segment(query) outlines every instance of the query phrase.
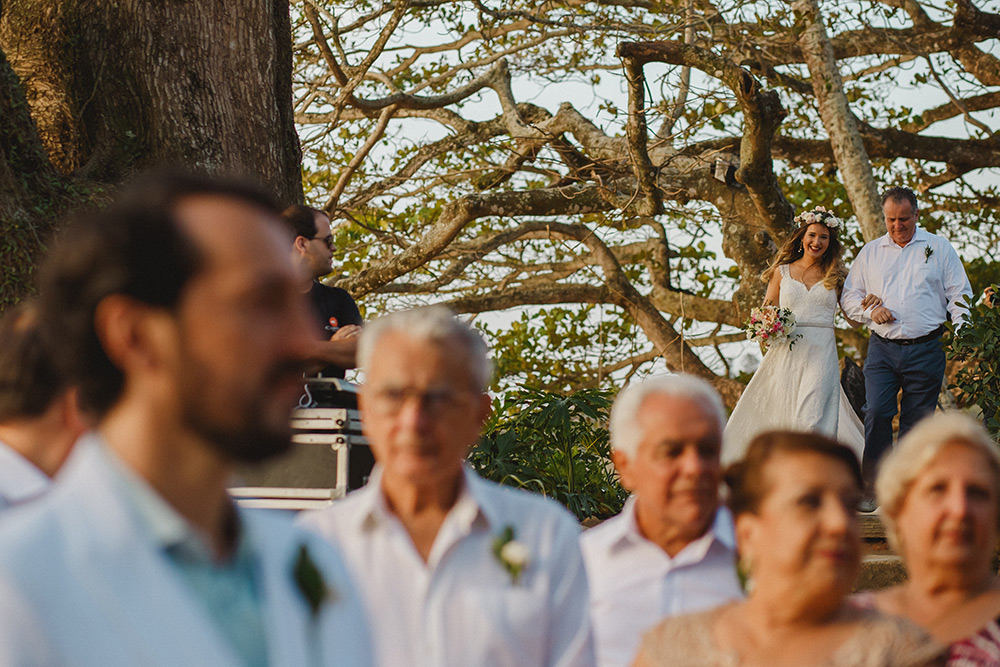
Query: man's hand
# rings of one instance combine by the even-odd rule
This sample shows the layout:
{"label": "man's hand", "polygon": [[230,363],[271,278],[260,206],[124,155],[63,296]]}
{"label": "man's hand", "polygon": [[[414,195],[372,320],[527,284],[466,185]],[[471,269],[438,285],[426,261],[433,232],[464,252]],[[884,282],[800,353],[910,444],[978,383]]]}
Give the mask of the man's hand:
{"label": "man's hand", "polygon": [[340,327],[330,338],[329,341],[336,341],[347,340],[359,336],[361,332],[361,326],[351,324]]}
{"label": "man's hand", "polygon": [[353,324],[343,326],[337,329],[328,340],[317,339],[314,344],[314,348],[310,356],[312,360],[324,364],[332,364],[345,369],[356,367],[356,353],[361,327]]}
{"label": "man's hand", "polygon": [[861,305],[863,310],[867,310],[870,307],[876,307],[881,306],[883,302],[881,298],[873,294],[868,293],[862,300]]}
{"label": "man's hand", "polygon": [[871,319],[876,323],[881,324],[885,324],[890,322],[894,322],[896,318],[892,314],[886,307],[878,306],[871,312]]}

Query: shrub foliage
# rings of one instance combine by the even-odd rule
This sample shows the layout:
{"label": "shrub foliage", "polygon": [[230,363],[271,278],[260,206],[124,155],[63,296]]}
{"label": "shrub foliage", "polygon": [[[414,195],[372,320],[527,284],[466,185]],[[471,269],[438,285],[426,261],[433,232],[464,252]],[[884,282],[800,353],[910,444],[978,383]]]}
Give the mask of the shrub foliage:
{"label": "shrub foliage", "polygon": [[957,390],[961,401],[965,406],[977,405],[981,411],[981,417],[985,426],[996,439],[1000,433],[1000,307],[992,307],[981,301],[980,305],[970,307],[966,324],[957,329],[949,323],[951,334],[945,342],[948,358],[962,362],[954,383],[949,387]]}
{"label": "shrub foliage", "polygon": [[563,504],[581,520],[590,517],[606,517],[620,512],[627,494],[620,485],[611,463],[607,423],[610,399],[606,392],[587,388],[567,395],[531,389],[511,390],[495,400],[493,412],[481,440],[469,455],[469,463],[483,476],[499,483],[522,488],[552,497]]}

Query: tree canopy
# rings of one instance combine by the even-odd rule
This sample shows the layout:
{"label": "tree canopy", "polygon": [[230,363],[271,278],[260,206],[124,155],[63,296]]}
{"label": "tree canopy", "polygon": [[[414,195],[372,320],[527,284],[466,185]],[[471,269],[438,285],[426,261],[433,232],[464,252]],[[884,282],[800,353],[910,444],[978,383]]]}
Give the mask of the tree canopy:
{"label": "tree canopy", "polygon": [[[493,339],[501,375],[548,389],[593,387],[662,365],[708,377],[731,403],[739,393],[740,325],[764,294],[759,275],[801,209],[823,204],[852,222],[845,240],[849,256],[880,231],[876,194],[884,185],[909,184],[922,196],[922,224],[953,239],[970,268],[975,288],[996,280],[1000,155],[997,110],[1000,100],[1000,7],[995,0],[796,2],[724,0],[394,1],[252,0],[235,13],[224,0],[204,0],[196,12],[157,0],[0,1],[0,215],[5,273],[0,305],[22,294],[43,239],[70,206],[95,199],[139,168],[166,160],[264,176],[287,202],[302,197],[297,181],[301,144],[305,197],[330,211],[343,255],[336,282],[353,292],[370,314],[405,303],[446,302],[461,313],[474,314]],[[844,330],[841,342],[859,349],[864,337]]]}
{"label": "tree canopy", "polygon": [[[879,233],[877,190],[896,183],[912,186],[922,197],[923,224],[952,238],[967,258],[991,264],[997,229],[1000,80],[998,7],[961,0],[944,5],[914,0],[837,3],[646,0],[456,2],[428,0],[342,4],[310,0],[293,8],[295,113],[305,158],[307,196],[332,213],[344,251],[340,282],[376,311],[387,302],[445,301],[462,313],[504,313],[482,320],[501,350],[500,372],[551,388],[601,385],[613,372],[644,372],[657,363],[711,378],[731,402],[740,391],[727,343],[743,338],[737,328],[764,294],[759,275],[801,208],[824,204],[843,217],[858,216],[845,239],[849,254]],[[845,331],[843,341],[858,347],[861,337]]]}

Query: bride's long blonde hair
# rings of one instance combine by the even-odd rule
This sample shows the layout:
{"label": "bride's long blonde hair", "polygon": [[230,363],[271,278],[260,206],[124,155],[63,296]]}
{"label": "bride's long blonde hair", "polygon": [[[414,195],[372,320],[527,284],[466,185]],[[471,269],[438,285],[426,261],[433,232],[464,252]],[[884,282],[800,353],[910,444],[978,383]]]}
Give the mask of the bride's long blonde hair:
{"label": "bride's long blonde hair", "polygon": [[769,282],[774,272],[780,265],[793,263],[804,256],[804,250],[802,240],[811,224],[824,224],[830,233],[829,245],[819,261],[823,276],[822,283],[826,289],[835,289],[839,295],[848,272],[842,260],[843,247],[838,237],[838,229],[843,227],[843,221],[819,207],[811,211],[801,214],[794,219],[800,225],[780,248],[768,267],[761,275],[761,280],[765,283]]}

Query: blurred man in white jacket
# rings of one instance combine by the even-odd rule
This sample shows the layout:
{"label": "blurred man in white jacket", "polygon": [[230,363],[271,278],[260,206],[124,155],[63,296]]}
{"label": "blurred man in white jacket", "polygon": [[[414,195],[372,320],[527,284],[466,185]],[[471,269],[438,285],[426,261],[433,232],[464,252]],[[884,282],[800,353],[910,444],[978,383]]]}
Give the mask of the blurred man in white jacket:
{"label": "blurred man in white jacket", "polygon": [[52,362],[39,337],[36,309],[31,302],[24,302],[5,311],[0,323],[0,418],[0,511],[40,497],[49,488],[52,478],[68,456],[75,441],[85,430],[86,424],[77,403],[75,389],[68,384]]}
{"label": "blurred man in white jacket", "polygon": [[97,428],[79,442],[52,489],[42,499],[6,513],[0,521],[0,664],[112,667],[206,665],[233,667],[369,664],[369,642],[362,608],[338,555],[325,542],[294,527],[288,518],[238,510],[227,495],[227,483],[235,462],[265,459],[289,447],[289,415],[300,394],[302,362],[314,339],[298,271],[287,253],[287,236],[268,197],[245,185],[177,174],[163,174],[135,186],[104,212],[83,218],[66,230],[41,270],[40,315],[50,347],[79,389],[82,404],[97,416]]}

